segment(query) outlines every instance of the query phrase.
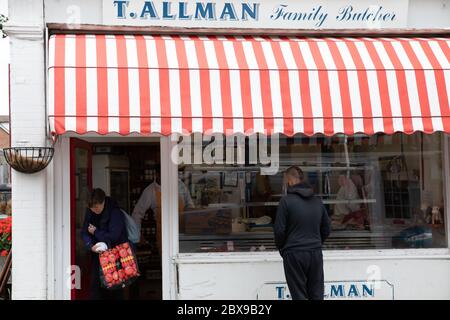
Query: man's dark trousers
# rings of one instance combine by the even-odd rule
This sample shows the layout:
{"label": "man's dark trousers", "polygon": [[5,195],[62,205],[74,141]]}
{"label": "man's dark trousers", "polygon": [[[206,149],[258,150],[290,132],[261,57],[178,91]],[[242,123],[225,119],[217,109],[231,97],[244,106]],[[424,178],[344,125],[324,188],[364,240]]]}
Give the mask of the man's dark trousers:
{"label": "man's dark trousers", "polygon": [[283,253],[283,260],[286,280],[291,296],[293,300],[323,300],[324,296],[324,285],[323,262],[322,249],[317,249],[315,250],[290,250]]}

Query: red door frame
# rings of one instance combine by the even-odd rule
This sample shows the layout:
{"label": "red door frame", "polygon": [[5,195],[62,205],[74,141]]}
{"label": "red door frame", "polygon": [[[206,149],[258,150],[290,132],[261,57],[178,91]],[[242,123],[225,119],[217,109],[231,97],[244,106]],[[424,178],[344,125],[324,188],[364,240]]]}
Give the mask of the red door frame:
{"label": "red door frame", "polygon": [[[70,141],[70,210],[71,218],[70,216],[71,226],[71,264],[72,266],[76,265],[76,208],[75,195],[76,191],[75,172],[75,149],[78,148],[84,149],[88,151],[88,175],[87,179],[89,188],[92,189],[92,146],[89,142],[79,139],[75,138],[71,138]],[[79,296],[79,292],[75,289],[71,289],[71,299],[76,300]]]}

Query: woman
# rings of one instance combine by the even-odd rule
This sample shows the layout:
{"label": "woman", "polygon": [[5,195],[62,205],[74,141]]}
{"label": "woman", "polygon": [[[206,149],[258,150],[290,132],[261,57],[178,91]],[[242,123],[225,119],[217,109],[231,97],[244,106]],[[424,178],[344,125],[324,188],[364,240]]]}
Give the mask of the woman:
{"label": "woman", "polygon": [[112,248],[120,244],[128,241],[125,222],[123,214],[117,203],[111,197],[106,197],[105,193],[102,189],[98,188],[93,190],[89,196],[83,225],[81,235],[87,249],[92,252],[91,286],[90,295],[91,299],[123,299],[123,290],[117,290],[112,291],[101,288],[99,269],[98,244],[102,242],[107,244],[108,249]]}

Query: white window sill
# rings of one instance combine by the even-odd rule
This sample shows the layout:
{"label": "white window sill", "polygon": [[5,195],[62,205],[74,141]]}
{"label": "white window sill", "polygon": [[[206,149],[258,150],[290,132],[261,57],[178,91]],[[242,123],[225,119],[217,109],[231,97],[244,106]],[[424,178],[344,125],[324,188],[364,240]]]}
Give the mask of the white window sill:
{"label": "white window sill", "polygon": [[[351,260],[359,261],[364,260],[425,260],[431,259],[446,260],[450,260],[450,250],[447,248],[439,249],[394,249],[372,250],[326,250],[323,252],[324,260],[328,261]],[[209,253],[181,253],[173,258],[174,262],[178,264],[213,263],[240,263],[263,262],[281,262],[281,258],[278,252],[272,251],[270,252],[231,252]]]}

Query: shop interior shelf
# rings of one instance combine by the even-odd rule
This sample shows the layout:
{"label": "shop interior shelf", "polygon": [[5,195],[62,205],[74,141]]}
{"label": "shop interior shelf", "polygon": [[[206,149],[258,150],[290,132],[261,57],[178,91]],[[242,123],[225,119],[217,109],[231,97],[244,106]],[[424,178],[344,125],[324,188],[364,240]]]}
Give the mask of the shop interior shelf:
{"label": "shop interior shelf", "polygon": [[[217,171],[236,171],[255,172],[259,172],[262,166],[219,166],[197,165],[183,167],[185,171],[210,171],[208,172]],[[304,172],[320,171],[324,172],[331,171],[339,171],[356,170],[369,169],[373,168],[373,165],[362,164],[360,165],[355,165],[353,164],[348,166],[344,164],[339,166],[300,166]],[[289,168],[291,165],[279,165],[279,171],[281,172]]]}
{"label": "shop interior shelf", "polygon": [[[220,240],[226,239],[227,240],[248,238],[250,237],[255,239],[268,238],[273,239],[273,232],[235,232],[237,233],[224,234],[198,235],[182,233],[178,234],[181,241],[186,240],[203,240],[206,238],[213,240],[219,239]],[[392,236],[392,232],[396,230],[382,231],[358,230],[332,230],[330,237],[346,237],[350,236],[355,237],[380,236],[378,237],[389,235],[387,236]]]}
{"label": "shop interior shelf", "polygon": [[[209,208],[222,209],[228,209],[239,208],[252,207],[275,206],[279,205],[279,201],[271,201],[267,202],[250,202],[239,204],[241,203],[221,203],[209,204],[207,208],[201,209],[204,211],[208,211]],[[377,203],[376,199],[361,199],[349,200],[341,199],[343,200],[331,199],[324,199],[321,201],[325,204],[352,204]],[[201,211],[200,209],[195,211]]]}
{"label": "shop interior shelf", "polygon": [[[242,232],[226,235],[195,235],[179,234],[181,252],[212,251],[228,251],[228,243],[233,241],[233,251],[248,251],[255,248],[257,252],[262,245],[265,251],[272,251],[276,250],[274,242],[273,232]],[[324,244],[324,249],[346,249],[350,248],[355,249],[386,248],[390,248],[394,233],[381,231],[355,230],[337,230],[332,232],[330,236]]]}

